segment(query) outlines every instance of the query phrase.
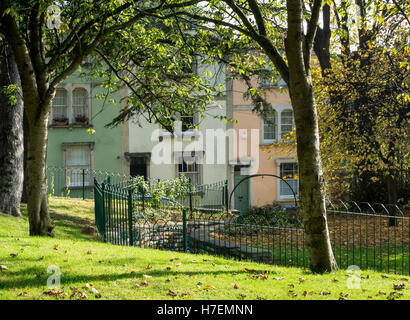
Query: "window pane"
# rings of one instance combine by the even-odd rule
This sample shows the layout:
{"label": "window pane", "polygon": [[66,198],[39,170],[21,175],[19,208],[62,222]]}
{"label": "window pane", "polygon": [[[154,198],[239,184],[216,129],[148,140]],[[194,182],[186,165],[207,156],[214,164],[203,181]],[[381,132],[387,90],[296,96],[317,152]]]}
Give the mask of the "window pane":
{"label": "window pane", "polygon": [[290,187],[282,180],[280,182],[280,196],[293,196],[293,192],[290,188],[291,187],[297,196],[298,194],[298,183],[299,181],[294,177],[297,175],[298,171],[298,167],[296,163],[284,163],[280,164],[280,177],[285,179],[286,181],[290,186]]}
{"label": "window pane", "polygon": [[275,113],[264,120],[264,128],[263,136],[264,140],[275,140],[276,138],[277,119],[276,112]]}
{"label": "window pane", "polygon": [[73,102],[72,100],[73,116],[73,121],[77,115],[84,115],[88,118],[88,96],[87,91],[83,88],[77,88],[73,90],[72,94]]}
{"label": "window pane", "polygon": [[83,182],[83,169],[85,170],[84,179],[84,185],[90,185],[90,149],[88,145],[83,146],[72,146],[67,148],[66,155],[66,182],[67,186],[82,186]]}
{"label": "window pane", "polygon": [[283,110],[281,114],[281,136],[283,136],[288,133],[292,131],[294,126],[293,114],[292,110]]}
{"label": "window pane", "polygon": [[181,115],[182,128],[182,132],[183,131],[193,130],[194,124],[194,116],[192,115]]}
{"label": "window pane", "polygon": [[183,175],[187,178],[192,180],[191,181],[192,185],[196,185],[200,184],[200,168],[198,164],[196,163],[188,164],[184,161],[181,158],[182,163],[178,165],[178,172],[179,176]]}
{"label": "window pane", "polygon": [[52,113],[53,118],[67,118],[67,91],[64,89],[57,89],[55,96],[52,103],[53,108]]}

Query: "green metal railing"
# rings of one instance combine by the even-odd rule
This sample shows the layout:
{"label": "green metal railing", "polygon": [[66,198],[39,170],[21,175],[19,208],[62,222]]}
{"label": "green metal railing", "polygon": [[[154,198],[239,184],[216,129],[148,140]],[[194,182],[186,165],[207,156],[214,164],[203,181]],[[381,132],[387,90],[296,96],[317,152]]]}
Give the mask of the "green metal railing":
{"label": "green metal railing", "polygon": [[[240,259],[280,265],[307,267],[309,263],[308,251],[305,246],[304,231],[298,211],[281,208],[266,211],[262,214],[239,213],[234,210],[228,210],[228,186],[226,181],[209,185],[192,186],[177,198],[162,198],[160,204],[154,203],[150,195],[151,189],[141,192],[130,183],[111,184],[106,182],[100,184],[95,180],[95,219],[97,228],[103,240],[114,244],[197,253],[205,253]],[[356,265],[363,269],[367,269],[404,274],[410,274],[410,220],[403,208],[393,205],[358,203],[351,201],[333,201],[327,200],[327,215],[330,237],[335,257],[340,268]],[[149,187],[155,189],[155,181]]]}

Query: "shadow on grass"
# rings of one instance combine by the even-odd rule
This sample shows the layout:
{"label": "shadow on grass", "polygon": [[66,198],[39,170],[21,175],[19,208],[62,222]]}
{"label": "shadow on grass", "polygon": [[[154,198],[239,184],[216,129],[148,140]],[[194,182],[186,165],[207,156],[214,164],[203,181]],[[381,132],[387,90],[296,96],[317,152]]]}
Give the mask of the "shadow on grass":
{"label": "shadow on grass", "polygon": [[[136,281],[136,282],[144,280],[143,275],[148,275],[154,278],[157,277],[171,278],[177,276],[197,276],[212,275],[216,277],[219,275],[231,275],[235,272],[231,270],[222,271],[224,270],[212,271],[213,270],[204,271],[182,271],[152,270],[147,270],[134,273],[126,272],[115,274],[100,274],[96,275],[70,274],[63,272],[61,278],[61,286],[67,286],[74,285],[79,286],[83,286],[87,283],[91,283],[99,281],[109,282],[126,279],[131,279]],[[45,269],[40,267],[32,267],[14,272],[8,272],[9,279],[0,283],[0,289],[4,290],[6,289],[33,288],[46,287],[48,275]],[[255,270],[255,273],[245,272],[237,272],[235,276],[256,274],[262,272],[262,270]],[[27,276],[26,277],[22,279],[23,276]]]}
{"label": "shadow on grass", "polygon": [[94,228],[94,224],[91,220],[63,213],[55,212],[51,212],[50,214],[53,224],[56,228],[57,234],[61,234],[62,233],[72,239],[96,240],[96,237],[95,237],[82,233],[82,228]]}

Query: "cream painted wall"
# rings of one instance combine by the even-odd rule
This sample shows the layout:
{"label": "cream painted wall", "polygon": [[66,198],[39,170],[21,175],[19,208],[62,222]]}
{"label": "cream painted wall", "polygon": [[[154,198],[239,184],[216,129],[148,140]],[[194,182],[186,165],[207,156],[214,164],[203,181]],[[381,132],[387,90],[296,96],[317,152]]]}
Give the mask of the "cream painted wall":
{"label": "cream painted wall", "polygon": [[[134,120],[129,121],[129,153],[142,152],[151,152],[151,159],[148,171],[148,177],[156,179],[169,179],[177,177],[177,163],[174,156],[174,151],[182,151],[178,145],[180,143],[183,151],[189,145],[197,151],[204,151],[205,157],[201,166],[201,183],[205,184],[217,182],[227,179],[227,167],[226,156],[223,163],[217,164],[217,156],[218,152],[222,152],[226,155],[226,148],[215,141],[213,150],[215,155],[214,161],[207,161],[206,157],[211,155],[212,150],[207,149],[206,136],[206,131],[216,129],[226,129],[227,123],[213,116],[226,115],[226,102],[224,98],[223,100],[215,100],[213,104],[209,105],[204,119],[198,118],[198,129],[193,130],[193,134],[186,134],[182,140],[172,137],[170,133],[160,129],[159,124],[152,124],[143,119],[138,122]],[[160,157],[156,157],[158,148],[168,148],[172,155],[159,164]],[[160,143],[159,134],[163,138]]]}

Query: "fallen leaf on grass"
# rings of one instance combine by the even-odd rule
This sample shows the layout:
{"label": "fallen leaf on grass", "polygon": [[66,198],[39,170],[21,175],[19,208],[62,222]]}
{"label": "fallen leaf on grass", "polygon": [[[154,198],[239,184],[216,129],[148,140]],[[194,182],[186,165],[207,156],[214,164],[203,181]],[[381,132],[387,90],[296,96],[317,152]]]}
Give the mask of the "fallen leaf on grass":
{"label": "fallen leaf on grass", "polygon": [[328,291],[324,291],[326,290],[322,291],[319,293],[322,295],[328,295],[332,294]]}
{"label": "fallen leaf on grass", "polygon": [[25,291],[21,292],[17,295],[20,296],[27,295],[27,292]]}
{"label": "fallen leaf on grass", "polygon": [[88,296],[81,290],[74,290],[70,296],[70,298],[75,298],[79,297],[81,299],[88,299]]}
{"label": "fallen leaf on grass", "polygon": [[140,284],[135,284],[135,287],[139,288],[140,286]]}
{"label": "fallen leaf on grass", "polygon": [[303,282],[307,279],[304,278],[299,278],[299,282]]}
{"label": "fallen leaf on grass", "polygon": [[172,280],[168,278],[168,279],[165,280],[165,282],[170,282]]}
{"label": "fallen leaf on grass", "polygon": [[175,266],[177,267],[182,265],[182,263],[177,263]]}
{"label": "fallen leaf on grass", "polygon": [[247,268],[245,267],[244,267],[240,270],[248,272],[254,272],[257,270]]}
{"label": "fallen leaf on grass", "polygon": [[143,270],[147,270],[152,269],[152,266],[148,265],[147,266],[143,268]]}
{"label": "fallen leaf on grass", "polygon": [[92,251],[90,250],[88,251],[84,254],[91,255],[92,253]]}
{"label": "fallen leaf on grass", "polygon": [[148,286],[148,282],[145,280],[141,282],[141,285],[146,286]]}
{"label": "fallen leaf on grass", "polygon": [[61,297],[61,296],[64,292],[64,290],[60,289],[62,290],[51,289],[53,290],[44,291],[43,293],[44,295],[55,296],[56,298]]}
{"label": "fallen leaf on grass", "polygon": [[191,294],[191,291],[186,291],[181,294],[183,296],[187,296]]}
{"label": "fallen leaf on grass", "polygon": [[233,288],[235,289],[239,289],[239,286],[236,284],[234,284]]}
{"label": "fallen leaf on grass", "polygon": [[331,282],[339,282],[339,280],[335,278],[331,280],[333,281]]}
{"label": "fallen leaf on grass", "polygon": [[401,284],[393,284],[393,289],[396,290],[403,290],[405,288],[405,284],[403,283]]}
{"label": "fallen leaf on grass", "polygon": [[13,258],[15,258],[19,255],[16,253],[12,253],[9,255]]}
{"label": "fallen leaf on grass", "polygon": [[133,269],[132,268],[131,273],[136,273],[138,271],[135,269]]}
{"label": "fallen leaf on grass", "polygon": [[167,265],[166,270],[171,270],[171,268],[172,267],[168,266]]}
{"label": "fallen leaf on grass", "polygon": [[0,265],[0,270],[8,270],[8,267],[4,265]]}
{"label": "fallen leaf on grass", "polygon": [[288,295],[292,295],[290,296],[296,297],[297,296],[297,292],[296,294],[293,290],[289,290],[291,291],[288,291]]}
{"label": "fallen leaf on grass", "polygon": [[205,286],[201,289],[206,290],[210,290],[215,289],[215,287],[211,285],[212,286]]}
{"label": "fallen leaf on grass", "polygon": [[101,297],[101,291],[100,293],[97,289],[93,288],[92,287],[91,292],[97,297]]}
{"label": "fallen leaf on grass", "polygon": [[151,278],[153,277],[149,275],[145,275],[144,273],[143,277],[149,279],[147,278]]}
{"label": "fallen leaf on grass", "polygon": [[308,293],[306,292],[308,291],[305,291],[301,294],[305,297],[306,297]]}
{"label": "fallen leaf on grass", "polygon": [[281,280],[284,278],[282,277],[275,277],[272,279],[277,280]]}
{"label": "fallen leaf on grass", "polygon": [[386,295],[386,292],[380,291],[377,293],[380,295]]}
{"label": "fallen leaf on grass", "polygon": [[54,250],[58,250],[59,244],[55,244],[53,248]]}
{"label": "fallen leaf on grass", "polygon": [[175,297],[177,294],[173,291],[169,289],[168,291],[168,295]]}
{"label": "fallen leaf on grass", "polygon": [[239,294],[239,295],[241,298],[245,298],[247,296],[243,294]]}
{"label": "fallen leaf on grass", "polygon": [[401,281],[408,281],[408,278],[402,277],[404,278],[400,278]]}
{"label": "fallen leaf on grass", "polygon": [[385,274],[381,275],[382,278],[389,278],[389,276]]}

